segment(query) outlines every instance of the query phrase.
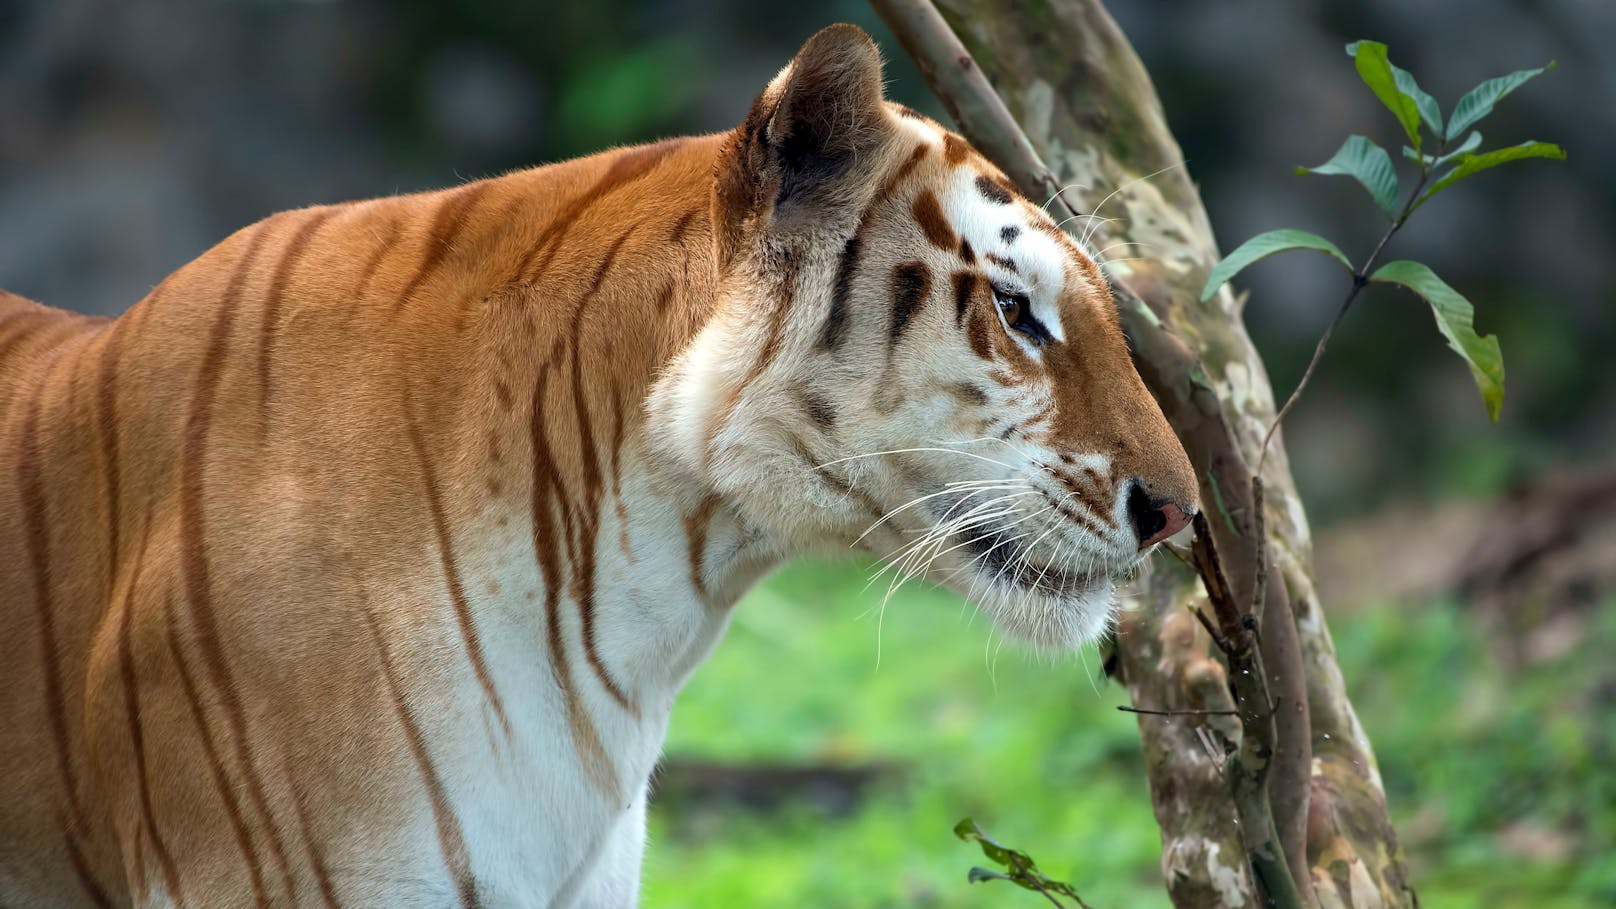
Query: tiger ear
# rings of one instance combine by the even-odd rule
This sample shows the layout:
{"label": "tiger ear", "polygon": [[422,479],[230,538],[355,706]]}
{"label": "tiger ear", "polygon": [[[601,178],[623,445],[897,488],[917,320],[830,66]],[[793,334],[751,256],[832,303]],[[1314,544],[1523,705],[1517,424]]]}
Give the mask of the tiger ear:
{"label": "tiger ear", "polygon": [[729,173],[721,175],[720,192],[728,195],[732,214],[737,206],[754,218],[764,218],[771,228],[786,227],[799,211],[816,211],[845,197],[849,180],[856,177],[860,162],[884,140],[892,126],[883,103],[882,64],[878,48],[863,30],[850,24],[835,24],[814,34],[753,104],[750,113],[732,140]]}

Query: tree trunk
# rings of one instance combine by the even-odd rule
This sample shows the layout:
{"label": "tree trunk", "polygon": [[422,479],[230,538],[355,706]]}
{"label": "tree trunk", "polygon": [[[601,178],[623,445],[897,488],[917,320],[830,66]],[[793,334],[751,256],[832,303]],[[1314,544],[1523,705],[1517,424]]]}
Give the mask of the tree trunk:
{"label": "tree trunk", "polygon": [[[1273,709],[1265,821],[1285,854],[1268,854],[1273,841],[1251,831],[1247,806],[1232,798],[1228,755],[1239,750],[1243,728],[1239,716],[1138,716],[1154,808],[1163,836],[1162,872],[1176,907],[1258,906],[1275,896],[1268,876],[1289,867],[1299,904],[1332,908],[1417,906],[1398,848],[1369,742],[1349,702],[1314,586],[1308,525],[1277,436],[1262,475],[1263,518],[1257,520],[1251,470],[1275,409],[1265,370],[1241,322],[1241,301],[1225,287],[1209,304],[1198,301],[1201,288],[1219,254],[1206,214],[1146,71],[1099,0],[938,0],[941,12],[969,53],[962,53],[939,23],[929,33],[921,21],[934,13],[923,0],[873,0],[975,145],[997,161],[1031,198],[1087,214],[1066,226],[1109,260],[1107,270],[1119,283],[1119,307],[1139,369],[1198,468],[1209,532],[1223,556],[1232,595],[1246,604],[1261,596],[1259,644]],[[1193,572],[1160,557],[1118,630],[1115,661],[1135,707],[1153,710],[1246,711],[1194,610],[1207,599]],[[991,81],[1016,122],[1000,118],[966,86],[976,66]]]}

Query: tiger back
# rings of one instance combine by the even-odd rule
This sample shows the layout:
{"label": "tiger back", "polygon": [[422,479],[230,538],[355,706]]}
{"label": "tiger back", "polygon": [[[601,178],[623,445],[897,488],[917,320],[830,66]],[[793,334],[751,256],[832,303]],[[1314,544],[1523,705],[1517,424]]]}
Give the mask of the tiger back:
{"label": "tiger back", "polygon": [[678,688],[721,637],[732,605],[761,574],[797,553],[857,548],[909,557],[914,572],[967,591],[1004,627],[1041,645],[1074,646],[1110,622],[1113,583],[1195,510],[1194,474],[1129,361],[1106,283],[1092,260],[955,134],[882,98],[879,56],[862,31],[835,25],[810,40],[732,132],[629,148],[428,193],[285,212],[241,230],[172,275],[117,320],[83,318],[0,293],[0,651],[0,906],[630,906],[637,900],[648,783]]}

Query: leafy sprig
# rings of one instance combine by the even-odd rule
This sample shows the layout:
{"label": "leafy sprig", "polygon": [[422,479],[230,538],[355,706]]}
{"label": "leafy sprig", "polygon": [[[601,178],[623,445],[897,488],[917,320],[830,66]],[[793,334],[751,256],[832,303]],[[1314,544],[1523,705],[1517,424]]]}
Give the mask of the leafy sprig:
{"label": "leafy sprig", "polygon": [[968,873],[968,882],[973,883],[997,880],[1009,881],[1025,889],[1040,893],[1054,906],[1064,909],[1065,905],[1058,897],[1065,897],[1073,901],[1079,909],[1092,909],[1069,884],[1049,878],[1040,871],[1031,856],[1026,853],[1006,847],[988,835],[969,817],[957,823],[953,831],[962,841],[978,843],[985,857],[1004,868],[1003,872],[981,867],[972,867]]}
{"label": "leafy sprig", "polygon": [[1472,127],[1492,112],[1497,102],[1555,64],[1485,80],[1463,96],[1445,120],[1438,102],[1420,87],[1412,74],[1390,63],[1384,43],[1360,40],[1345,46],[1362,80],[1397,120],[1407,140],[1401,155],[1417,169],[1411,191],[1402,193],[1393,157],[1381,146],[1361,134],[1350,136],[1331,159],[1318,166],[1297,168],[1297,173],[1348,176],[1361,185],[1388,219],[1387,229],[1357,268],[1335,244],[1311,232],[1293,229],[1273,230],[1254,236],[1231,252],[1211,270],[1201,296],[1204,302],[1241,270],[1272,253],[1304,248],[1327,254],[1350,273],[1352,285],[1319,341],[1298,385],[1278,411],[1262,443],[1265,458],[1269,440],[1304,390],[1336,329],[1364,287],[1372,283],[1401,285],[1426,300],[1447,343],[1467,363],[1491,419],[1497,422],[1504,392],[1504,368],[1497,336],[1475,334],[1473,305],[1425,265],[1404,259],[1375,267],[1383,250],[1416,210],[1445,189],[1474,174],[1506,163],[1533,158],[1565,159],[1565,152],[1556,144],[1534,141],[1478,153],[1482,138]]}

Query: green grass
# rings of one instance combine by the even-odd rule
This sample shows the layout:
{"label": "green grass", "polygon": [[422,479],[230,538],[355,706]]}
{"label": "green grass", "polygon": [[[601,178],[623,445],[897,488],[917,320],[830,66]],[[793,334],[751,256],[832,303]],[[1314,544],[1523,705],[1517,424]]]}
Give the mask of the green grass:
{"label": "green grass", "polygon": [[[1168,906],[1158,876],[1159,846],[1132,718],[1114,709],[1126,699],[1118,687],[1099,681],[1095,654],[1050,659],[991,638],[989,626],[951,594],[907,587],[889,603],[877,643],[879,588],[866,592],[859,566],[803,564],[779,573],[738,607],[730,633],[677,703],[667,749],[669,756],[731,762],[856,763],[895,761],[909,768],[903,782],[877,790],[851,817],[832,818],[806,806],[765,815],[679,804],[655,805],[644,877],[646,907],[968,907],[1040,905],[1039,898],[999,884],[968,885],[964,873],[982,858],[951,835],[954,822],[969,815],[1002,841],[1032,853],[1051,876],[1071,881],[1098,909]],[[1396,819],[1405,836],[1425,907],[1604,907],[1616,902],[1616,786],[1612,776],[1616,707],[1592,693],[1611,684],[1616,622],[1610,609],[1572,656],[1512,679],[1503,678],[1459,610],[1448,605],[1414,613],[1376,608],[1335,623],[1343,667],[1380,759]],[[1522,822],[1571,833],[1578,846],[1562,860],[1533,861],[1503,852],[1496,832]]]}

